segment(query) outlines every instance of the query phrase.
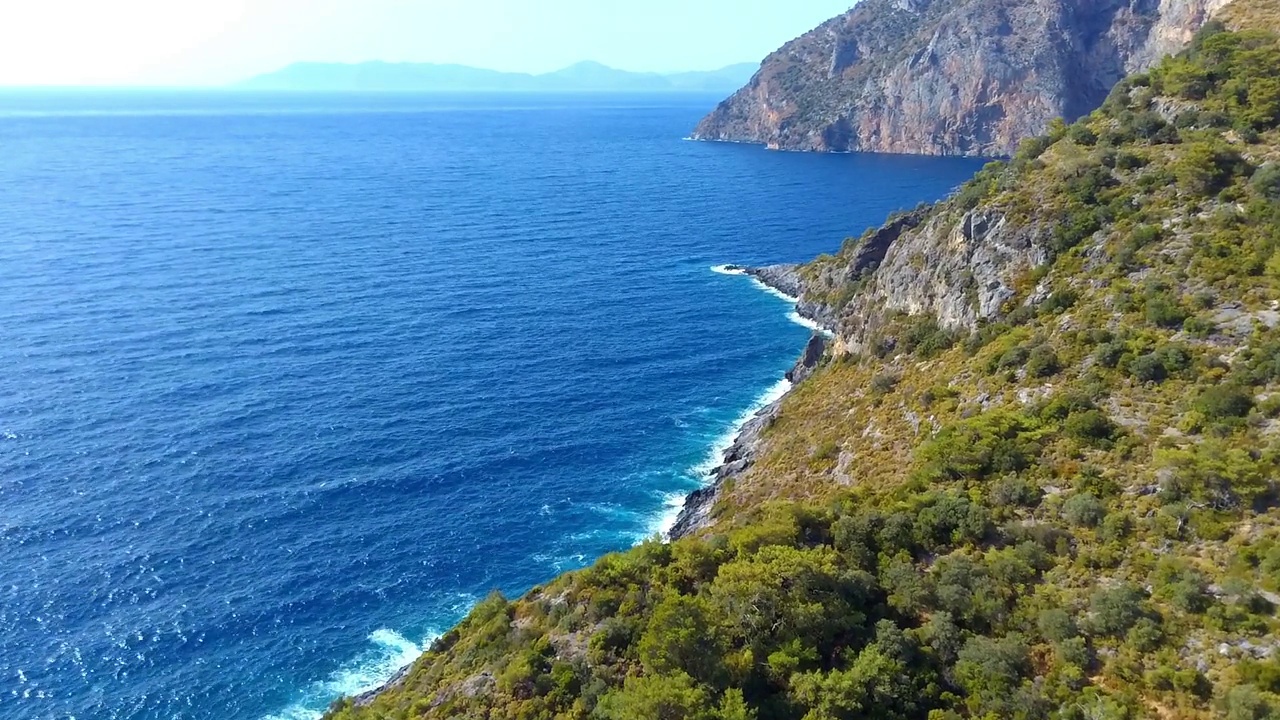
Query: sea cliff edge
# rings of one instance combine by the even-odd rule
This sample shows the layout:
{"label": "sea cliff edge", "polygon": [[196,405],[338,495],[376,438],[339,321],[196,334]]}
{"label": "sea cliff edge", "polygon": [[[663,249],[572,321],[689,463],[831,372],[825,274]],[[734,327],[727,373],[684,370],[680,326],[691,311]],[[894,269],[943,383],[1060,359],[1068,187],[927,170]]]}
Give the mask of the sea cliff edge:
{"label": "sea cliff edge", "polygon": [[720,464],[709,475],[710,483],[686,496],[684,505],[675,522],[666,534],[668,540],[676,540],[693,534],[713,523],[712,511],[725,482],[743,473],[756,462],[763,435],[779,415],[782,405],[791,392],[812,374],[826,352],[829,343],[826,318],[820,307],[803,302],[804,282],[797,265],[773,265],[761,267],[726,266],[726,270],[746,275],[796,301],[796,311],[799,316],[818,325],[800,357],[785,376],[792,386],[782,397],[763,408],[743,424],[730,446],[725,450]]}

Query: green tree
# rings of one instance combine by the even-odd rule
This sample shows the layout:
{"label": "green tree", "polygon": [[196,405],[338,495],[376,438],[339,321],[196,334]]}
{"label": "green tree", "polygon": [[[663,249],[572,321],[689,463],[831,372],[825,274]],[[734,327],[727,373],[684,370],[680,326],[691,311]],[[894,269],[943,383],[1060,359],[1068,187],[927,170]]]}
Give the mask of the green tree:
{"label": "green tree", "polygon": [[1060,608],[1053,608],[1041,612],[1037,620],[1037,626],[1042,636],[1052,642],[1059,642],[1076,637],[1078,632],[1074,618],[1067,611]]}
{"label": "green tree", "polygon": [[967,641],[961,651],[954,669],[956,681],[968,696],[966,703],[971,711],[980,716],[990,713],[999,718],[1027,717],[1020,706],[1019,697],[1024,678],[1031,672],[1028,647],[1022,637],[1015,634],[1000,638],[976,636]]}
{"label": "green tree", "polygon": [[1271,694],[1262,692],[1252,685],[1242,685],[1231,688],[1226,695],[1223,702],[1226,720],[1275,720],[1280,717],[1280,699]]}
{"label": "green tree", "polygon": [[1107,441],[1111,440],[1116,431],[1116,427],[1102,411],[1094,409],[1073,413],[1068,417],[1063,426],[1064,432],[1069,436],[1086,443],[1105,445]]}
{"label": "green tree", "polygon": [[597,708],[597,715],[606,720],[715,720],[706,691],[696,685],[692,678],[682,672],[674,675],[648,675],[641,677],[628,677],[622,689],[610,692],[602,697]]}
{"label": "green tree", "polygon": [[713,616],[708,610],[706,601],[702,598],[670,594],[654,608],[647,627],[638,644],[639,656],[647,672],[653,674],[667,674],[685,672],[700,682],[716,686],[723,681],[724,669],[721,662],[723,650]]}
{"label": "green tree", "polygon": [[1052,348],[1046,345],[1041,345],[1032,350],[1026,362],[1026,370],[1029,377],[1036,378],[1042,378],[1051,376],[1059,372],[1062,366],[1057,354]]}
{"label": "green tree", "polygon": [[866,592],[839,568],[837,552],[829,547],[810,549],[776,546],[761,548],[755,556],[734,561],[723,566],[710,589],[710,609],[721,619],[733,642],[744,644],[762,658],[790,640],[800,638],[808,645],[824,650],[837,639],[862,624],[864,615],[849,602]]}
{"label": "green tree", "polygon": [[1217,192],[1230,178],[1240,162],[1240,155],[1230,148],[1220,144],[1202,141],[1187,144],[1183,149],[1181,158],[1174,163],[1173,170],[1180,188],[1190,195],[1203,196]]}
{"label": "green tree", "polygon": [[1145,615],[1145,594],[1139,589],[1128,583],[1121,583],[1112,587],[1099,589],[1092,595],[1090,603],[1090,627],[1096,633],[1102,635],[1119,636],[1123,634]]}
{"label": "green tree", "polygon": [[732,688],[725,692],[715,714],[715,720],[756,720],[757,716],[756,711],[748,706],[740,689]]}
{"label": "green tree", "polygon": [[803,717],[807,720],[839,720],[852,717],[884,718],[889,719],[911,717],[920,699],[903,664],[887,657],[876,646],[869,646],[862,651],[847,670],[836,670],[826,673],[808,673],[797,677],[793,689],[793,698],[810,711]]}

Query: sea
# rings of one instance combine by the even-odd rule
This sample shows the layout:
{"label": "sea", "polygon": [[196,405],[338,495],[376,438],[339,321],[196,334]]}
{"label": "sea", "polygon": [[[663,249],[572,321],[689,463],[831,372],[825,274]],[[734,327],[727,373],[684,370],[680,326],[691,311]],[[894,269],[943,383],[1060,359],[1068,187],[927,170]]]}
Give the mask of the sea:
{"label": "sea", "polygon": [[688,141],[689,130],[720,98],[697,95],[280,95],[222,92],[0,91],[0,718],[7,720],[251,720],[316,718],[334,698],[379,686],[493,589],[511,595],[661,533],[750,412],[786,390],[784,375],[809,337],[789,302],[721,269],[723,265],[798,262],[836,249],[890,212],[944,196],[978,168],[978,161],[898,156],[789,154],[749,146]]}

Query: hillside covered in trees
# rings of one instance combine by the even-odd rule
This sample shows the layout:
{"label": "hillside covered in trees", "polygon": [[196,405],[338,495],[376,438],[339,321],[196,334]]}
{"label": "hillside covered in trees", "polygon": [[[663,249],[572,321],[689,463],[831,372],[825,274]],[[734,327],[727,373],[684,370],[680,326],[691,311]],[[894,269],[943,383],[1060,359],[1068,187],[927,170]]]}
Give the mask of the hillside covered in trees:
{"label": "hillside covered in trees", "polygon": [[393,687],[363,702],[340,701],[328,715],[334,720],[425,718],[824,720],[864,718],[1280,719],[1280,100],[1280,41],[1268,29],[1280,14],[1271,2],[1239,0],[1225,20],[1205,27],[1188,51],[1119,84],[1099,111],[1023,144],[1011,161],[991,164],[946,202],[914,212],[878,262],[865,261],[876,231],[799,270],[805,284],[802,308],[832,326],[838,336],[817,370],[793,392],[765,433],[756,465],[719,488],[711,525],[674,543],[650,542],[538,587],[517,601],[493,595],[441,639]]}

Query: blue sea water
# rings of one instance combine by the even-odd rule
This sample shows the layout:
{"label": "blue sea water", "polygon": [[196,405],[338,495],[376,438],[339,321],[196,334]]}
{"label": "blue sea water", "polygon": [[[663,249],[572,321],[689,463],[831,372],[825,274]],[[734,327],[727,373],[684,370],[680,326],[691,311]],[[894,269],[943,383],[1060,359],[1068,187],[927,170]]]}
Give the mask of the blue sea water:
{"label": "blue sea water", "polygon": [[314,717],[334,696],[374,687],[494,587],[511,594],[656,532],[741,415],[779,383],[809,333],[788,319],[789,306],[746,280],[709,271],[715,264],[799,261],[830,250],[893,210],[942,196],[977,168],[972,160],[789,154],[681,140],[715,97],[339,96],[27,92],[0,97],[0,718],[242,719]]}

